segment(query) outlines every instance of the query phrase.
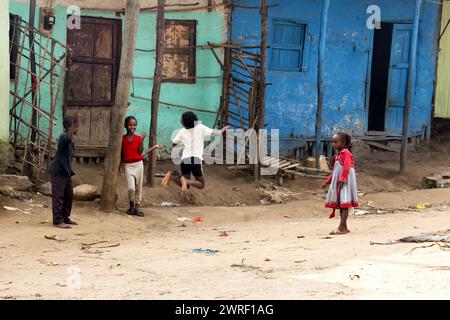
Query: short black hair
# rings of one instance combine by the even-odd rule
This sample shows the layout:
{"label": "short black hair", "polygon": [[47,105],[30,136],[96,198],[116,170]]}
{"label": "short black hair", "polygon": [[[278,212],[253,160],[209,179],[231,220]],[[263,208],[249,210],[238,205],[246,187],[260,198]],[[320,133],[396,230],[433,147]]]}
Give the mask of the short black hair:
{"label": "short black hair", "polygon": [[125,118],[125,120],[124,124],[125,128],[127,128],[129,121],[134,120],[136,123],[137,126],[137,119],[133,116],[129,116]]}
{"label": "short black hair", "polygon": [[337,131],[336,136],[338,136],[343,143],[345,148],[351,149],[353,147],[352,142],[352,138],[350,134],[345,132],[338,132]]}
{"label": "short black hair", "polygon": [[191,129],[195,127],[195,122],[199,121],[198,120],[198,118],[196,114],[190,111],[183,113],[181,119],[183,126],[187,129]]}
{"label": "short black hair", "polygon": [[64,116],[63,122],[63,126],[66,131],[67,131],[72,127],[73,123],[74,120],[72,116],[66,116],[65,118]]}

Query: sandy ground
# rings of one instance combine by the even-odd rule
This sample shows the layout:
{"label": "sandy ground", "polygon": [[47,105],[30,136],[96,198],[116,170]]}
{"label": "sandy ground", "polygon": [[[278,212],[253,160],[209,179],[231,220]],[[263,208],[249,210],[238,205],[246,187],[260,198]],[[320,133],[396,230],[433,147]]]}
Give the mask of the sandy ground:
{"label": "sandy ground", "polygon": [[[238,207],[189,207],[169,208],[147,207],[144,218],[131,217],[119,212],[107,214],[97,211],[97,203],[76,203],[73,215],[81,224],[70,230],[59,230],[50,225],[51,212],[49,208],[32,207],[33,204],[49,204],[49,197],[35,197],[32,204],[10,200],[1,204],[12,205],[23,209],[32,208],[30,214],[0,209],[0,299],[7,299],[395,299],[450,299],[450,251],[445,251],[436,246],[412,250],[422,244],[369,245],[371,241],[384,242],[407,236],[442,230],[450,229],[450,207],[443,204],[450,200],[450,189],[390,193],[370,194],[363,197],[362,202],[395,209],[394,214],[351,216],[349,223],[352,233],[346,236],[327,236],[339,221],[327,219],[329,211],[323,208],[320,197],[281,205]],[[421,201],[435,204],[432,208],[420,211],[404,209]],[[178,217],[203,217],[204,223],[178,222]],[[207,248],[219,250],[216,254],[194,253],[193,248]],[[229,231],[229,237],[220,237],[220,231]],[[56,235],[58,240],[45,239],[45,235]],[[83,245],[106,241],[90,246]]]}
{"label": "sandy ground", "polygon": [[[0,197],[0,299],[345,299],[450,299],[450,252],[436,246],[425,248],[417,244],[371,245],[370,242],[385,242],[408,236],[450,229],[450,189],[431,190],[423,189],[422,177],[450,170],[450,133],[444,133],[409,153],[407,172],[403,175],[398,174],[399,154],[355,149],[361,204],[385,209],[390,214],[353,216],[349,220],[350,235],[329,237],[328,233],[337,226],[338,220],[328,220],[329,210],[323,208],[322,180],[300,177],[295,180],[285,179],[284,189],[295,194],[297,200],[281,205],[259,206],[262,194],[244,171],[234,176],[223,166],[205,166],[207,185],[204,191],[191,190],[188,197],[182,197],[179,188],[144,188],[145,218],[130,217],[125,214],[127,203],[125,177],[118,179],[119,210],[109,214],[98,211],[98,202],[74,203],[73,217],[81,224],[70,230],[60,230],[51,225],[50,198],[33,194],[33,202],[29,203]],[[88,183],[102,187],[103,165],[76,165],[74,184]],[[177,168],[169,163],[158,163],[158,171],[162,173]],[[203,218],[204,223],[180,222],[177,218]],[[165,208],[157,206],[163,201],[176,203],[182,206]],[[192,252],[197,248],[219,250],[213,254]],[[31,210],[21,212],[2,209],[4,205]],[[433,206],[424,210],[414,210],[421,201]],[[230,236],[220,237],[221,231],[227,231]]]}

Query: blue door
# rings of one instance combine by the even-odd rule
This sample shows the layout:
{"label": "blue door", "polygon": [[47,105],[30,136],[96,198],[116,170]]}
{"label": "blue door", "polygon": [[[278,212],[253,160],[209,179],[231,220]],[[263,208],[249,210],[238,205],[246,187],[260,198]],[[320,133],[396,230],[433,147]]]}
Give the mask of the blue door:
{"label": "blue door", "polygon": [[412,33],[412,24],[394,24],[393,33],[389,74],[387,98],[386,129],[388,132],[398,133],[402,132],[403,116],[406,103],[408,79],[410,55],[410,49]]}

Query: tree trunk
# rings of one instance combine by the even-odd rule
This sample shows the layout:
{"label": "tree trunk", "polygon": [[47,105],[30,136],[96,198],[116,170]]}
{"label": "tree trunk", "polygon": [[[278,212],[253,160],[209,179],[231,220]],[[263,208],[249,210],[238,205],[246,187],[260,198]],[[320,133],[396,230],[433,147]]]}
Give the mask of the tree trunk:
{"label": "tree trunk", "polygon": [[[158,0],[157,27],[157,35],[156,60],[152,93],[151,110],[151,122],[150,129],[149,148],[157,144],[157,131],[158,109],[161,86],[161,81],[163,70],[165,39],[164,35],[165,29],[165,23],[164,19],[165,11],[165,0]],[[149,156],[149,166],[147,180],[149,186],[153,188],[155,183],[156,163],[156,154],[154,150]]]}
{"label": "tree trunk", "polygon": [[102,193],[100,206],[102,210],[108,212],[114,210],[116,201],[117,178],[121,159],[121,150],[123,130],[123,125],[128,105],[132,74],[139,14],[140,10],[140,0],[127,0],[126,7],[125,26],[118,80],[114,104],[111,114],[111,132],[109,142],[108,154],[105,163]]}

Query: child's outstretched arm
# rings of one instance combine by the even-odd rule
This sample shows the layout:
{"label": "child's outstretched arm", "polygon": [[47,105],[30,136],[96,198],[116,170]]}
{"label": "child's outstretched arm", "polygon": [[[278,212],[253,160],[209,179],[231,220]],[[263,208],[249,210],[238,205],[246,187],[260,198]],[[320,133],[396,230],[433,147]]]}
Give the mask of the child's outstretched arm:
{"label": "child's outstretched arm", "polygon": [[214,130],[211,135],[214,136],[222,136],[228,129],[229,131],[229,126],[226,126],[220,130]]}
{"label": "child's outstretched arm", "polygon": [[165,147],[162,145],[157,144],[157,145],[152,146],[149,150],[149,152],[151,152],[156,149],[162,149]]}

